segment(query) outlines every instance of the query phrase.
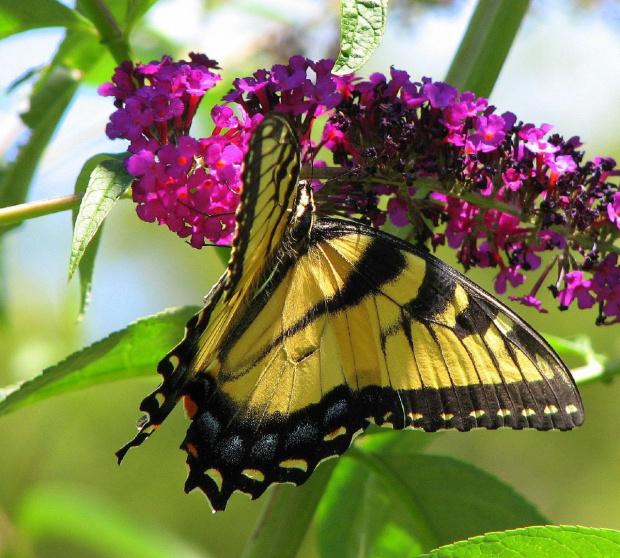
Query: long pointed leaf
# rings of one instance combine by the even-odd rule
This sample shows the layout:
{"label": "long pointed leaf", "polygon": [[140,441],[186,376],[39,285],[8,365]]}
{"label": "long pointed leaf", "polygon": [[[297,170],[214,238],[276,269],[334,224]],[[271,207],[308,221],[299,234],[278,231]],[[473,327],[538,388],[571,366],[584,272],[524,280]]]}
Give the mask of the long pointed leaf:
{"label": "long pointed leaf", "polygon": [[[76,223],[80,215],[80,208],[73,211],[74,234],[69,272],[69,280],[75,270],[75,262],[73,262],[74,250],[80,277],[80,292],[81,290],[79,317],[83,316],[90,298],[95,259],[101,235],[102,222],[105,215],[101,215],[101,222],[92,225],[95,229],[95,234],[90,236],[90,240],[84,239],[76,239],[77,230]],[[97,166],[112,158],[122,160],[124,155],[115,156],[108,154],[100,154],[89,159],[84,165],[78,177],[75,187],[75,194],[82,194],[87,192],[92,180],[96,177],[105,182],[105,167],[99,170]],[[113,177],[110,181],[122,183],[122,177]],[[82,229],[86,232],[90,227],[87,222],[83,222]],[[110,192],[110,196],[115,196],[114,192]],[[93,191],[93,197],[97,197]]]}
{"label": "long pointed leaf", "polygon": [[146,375],[156,376],[156,367],[163,354],[179,341],[179,333],[192,315],[199,309],[195,307],[182,307],[138,320],[127,327],[71,355],[65,360],[47,369],[37,376],[19,385],[7,387],[0,391],[0,415],[53,396],[104,383]]}
{"label": "long pointed leaf", "polygon": [[529,0],[479,0],[478,4],[445,80],[462,91],[471,91],[479,96],[488,97],[491,92],[510,49],[529,4]]}
{"label": "long pointed leaf", "polygon": [[71,278],[91,241],[97,233],[105,218],[118,200],[132,183],[134,179],[125,169],[121,159],[107,159],[98,163],[90,175],[90,179],[83,198],[75,221],[69,268],[69,279]]}

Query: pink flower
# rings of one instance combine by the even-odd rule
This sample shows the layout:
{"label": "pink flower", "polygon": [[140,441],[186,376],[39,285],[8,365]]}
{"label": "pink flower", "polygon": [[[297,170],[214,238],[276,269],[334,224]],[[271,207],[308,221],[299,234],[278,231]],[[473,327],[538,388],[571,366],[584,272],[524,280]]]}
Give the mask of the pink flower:
{"label": "pink flower", "polygon": [[408,211],[408,206],[406,200],[399,198],[391,198],[388,202],[388,212],[391,222],[396,226],[403,227],[409,224],[407,213]]}
{"label": "pink flower", "polygon": [[615,223],[618,228],[620,228],[620,192],[616,192],[613,196],[613,199],[611,203],[607,204],[607,212],[609,220],[613,223]]}

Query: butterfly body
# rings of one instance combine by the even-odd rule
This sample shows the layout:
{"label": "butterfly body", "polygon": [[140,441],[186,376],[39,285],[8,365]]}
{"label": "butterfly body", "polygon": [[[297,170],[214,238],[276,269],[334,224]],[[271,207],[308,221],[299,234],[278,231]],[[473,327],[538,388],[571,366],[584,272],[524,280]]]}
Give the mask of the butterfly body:
{"label": "butterfly body", "polygon": [[158,370],[165,380],[140,406],[149,416],[138,436],[118,453],[121,459],[131,446],[139,445],[159,425],[182,396],[191,422],[183,444],[190,470],[185,491],[198,487],[206,494],[214,510],[224,509],[234,490],[258,497],[273,483],[303,483],[322,460],[345,452],[354,436],[371,424],[427,430],[512,427],[569,430],[583,421],[583,406],[569,371],[542,338],[519,317],[478,286],[424,250],[359,223],[330,218],[315,219],[311,186],[299,182],[299,150],[292,130],[282,116],[267,116],[252,138],[244,178],[245,189],[238,215],[238,231],[227,271],[208,296],[205,308],[188,323],[185,339],[161,361]]}

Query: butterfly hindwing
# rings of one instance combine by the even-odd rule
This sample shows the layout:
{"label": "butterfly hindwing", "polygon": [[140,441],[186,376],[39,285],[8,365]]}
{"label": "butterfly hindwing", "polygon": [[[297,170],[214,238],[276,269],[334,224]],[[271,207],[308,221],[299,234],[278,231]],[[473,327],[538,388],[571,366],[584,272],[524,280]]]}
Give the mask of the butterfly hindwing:
{"label": "butterfly hindwing", "polygon": [[252,138],[244,178],[245,187],[231,262],[227,271],[209,296],[206,308],[189,322],[185,338],[159,365],[165,382],[142,403],[151,420],[144,428],[162,423],[154,399],[185,396],[185,406],[191,422],[181,447],[186,451],[189,470],[185,491],[200,487],[215,510],[223,510],[235,490],[257,498],[273,483],[304,483],[322,460],[344,453],[354,437],[371,423],[397,428],[417,428],[426,430],[512,427],[569,430],[583,421],[583,407],[570,373],[542,337],[504,305],[462,275],[423,250],[361,224],[335,219],[313,219],[312,189],[307,183],[297,184],[299,161],[297,141],[283,116],[268,116]]}

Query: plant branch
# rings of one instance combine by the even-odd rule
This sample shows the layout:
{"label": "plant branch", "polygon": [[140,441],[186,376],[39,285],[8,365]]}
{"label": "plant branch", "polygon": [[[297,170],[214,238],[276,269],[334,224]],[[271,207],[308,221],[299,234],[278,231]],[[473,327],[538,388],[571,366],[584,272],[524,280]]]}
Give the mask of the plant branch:
{"label": "plant branch", "polygon": [[0,227],[17,224],[25,220],[77,208],[82,200],[83,194],[71,194],[73,195],[62,196],[40,200],[12,206],[4,208],[0,208]]}

